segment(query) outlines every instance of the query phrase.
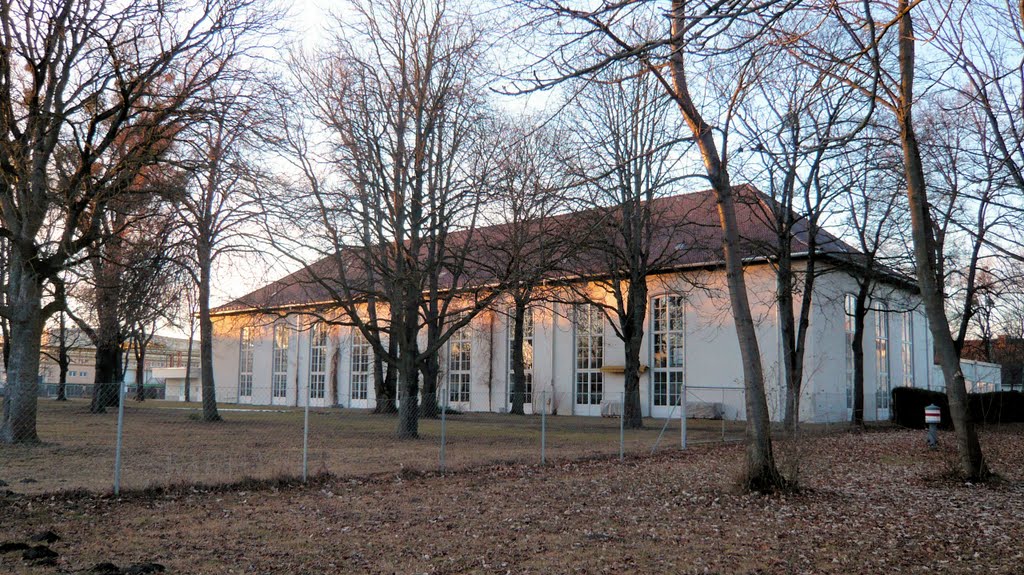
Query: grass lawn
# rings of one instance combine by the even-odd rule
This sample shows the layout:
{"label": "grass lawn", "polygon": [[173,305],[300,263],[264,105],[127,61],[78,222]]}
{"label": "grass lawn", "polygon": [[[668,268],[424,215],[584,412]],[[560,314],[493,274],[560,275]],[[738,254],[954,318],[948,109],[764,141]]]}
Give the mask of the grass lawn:
{"label": "grass lawn", "polygon": [[922,432],[891,430],[820,435],[775,444],[784,468],[798,472],[802,490],[794,495],[768,497],[738,493],[733,486],[744,455],[741,444],[704,445],[682,452],[669,449],[652,457],[631,457],[622,463],[609,458],[541,465],[495,465],[442,475],[393,473],[361,478],[323,477],[306,486],[259,485],[130,493],[121,498],[75,494],[60,496],[0,495],[0,541],[20,541],[49,528],[62,538],[50,547],[60,555],[50,565],[34,565],[14,553],[0,554],[0,573],[85,573],[102,561],[124,566],[144,562],[164,564],[170,573],[206,574],[237,573],[828,573],[1021,573],[1024,568],[1024,457],[1024,427],[984,429],[981,436],[988,460],[1003,478],[987,486],[965,485],[947,473],[955,455],[951,434],[942,433],[940,450],[926,450]]}
{"label": "grass lawn", "polygon": [[[183,483],[212,484],[238,481],[243,479],[301,475],[304,413],[294,408],[222,406],[223,422],[209,424],[198,421],[198,405],[156,401],[139,402],[126,401],[122,463],[122,488],[137,489]],[[113,483],[117,410],[101,415],[88,414],[88,401],[58,402],[41,399],[38,426],[42,446],[0,446],[0,480],[17,493],[43,493],[83,489],[95,492],[110,492]],[[311,475],[326,472],[342,477],[439,470],[441,421],[434,419],[420,421],[420,440],[396,440],[397,418],[354,410],[324,409],[310,412],[308,468]],[[446,423],[446,469],[454,470],[494,463],[535,463],[540,461],[541,417],[486,413],[450,415]],[[547,416],[546,460],[556,462],[619,453],[619,420],[615,418]],[[680,422],[648,419],[643,430],[625,430],[626,454],[649,453],[657,442],[659,449],[679,449]],[[742,422],[689,420],[687,434],[691,443],[740,439],[743,432]]]}

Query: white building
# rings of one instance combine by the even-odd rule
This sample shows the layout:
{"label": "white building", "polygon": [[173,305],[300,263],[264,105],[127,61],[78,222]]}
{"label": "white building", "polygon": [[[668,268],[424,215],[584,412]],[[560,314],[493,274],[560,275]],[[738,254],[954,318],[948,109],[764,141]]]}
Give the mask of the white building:
{"label": "white building", "polygon": [[[302,310],[324,303],[324,295],[298,285],[301,271],[215,310],[214,366],[218,401],[303,406],[309,385],[310,406],[373,407],[374,399],[371,349],[353,328],[320,324]],[[659,199],[659,213],[683,213],[695,223],[686,227],[688,251],[671,271],[651,277],[647,326],[643,346],[646,371],[641,377],[640,390],[645,416],[664,417],[677,412],[679,393],[685,388],[687,404],[721,404],[725,418],[744,418],[741,361],[719,253],[721,244],[713,195],[706,192]],[[527,410],[599,416],[602,403],[619,401],[623,388],[624,347],[601,312],[589,304],[537,303],[530,312]],[[856,288],[850,248],[822,231],[818,242],[825,254],[819,265],[827,271],[817,278],[809,328],[800,420],[818,422],[849,420],[852,403],[852,356],[846,307]],[[913,284],[898,274],[888,274],[875,291],[865,330],[865,419],[888,419],[890,388],[902,385],[939,388],[942,382],[933,380],[931,337]],[[510,332],[506,301],[482,313],[450,341],[441,359],[443,385],[448,385],[448,399],[459,410],[502,412],[509,410]],[[779,324],[775,300],[775,275],[768,259],[757,254],[756,243],[772,237],[764,216],[766,198],[751,188],[741,188],[738,218],[748,245],[746,277],[765,373],[769,406],[774,419],[781,419],[784,402]],[[796,253],[808,238],[795,236],[794,258],[800,266],[807,256]]]}

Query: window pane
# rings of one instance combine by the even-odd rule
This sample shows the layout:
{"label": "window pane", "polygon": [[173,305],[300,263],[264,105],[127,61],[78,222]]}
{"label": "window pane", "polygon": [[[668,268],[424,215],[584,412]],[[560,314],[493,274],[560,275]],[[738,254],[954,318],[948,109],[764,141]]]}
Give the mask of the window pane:
{"label": "window pane", "polygon": [[[682,389],[685,364],[685,336],[684,323],[685,313],[683,297],[677,296],[658,296],[652,299],[652,307],[655,311],[652,327],[652,375],[654,384],[653,397],[654,405],[659,407],[679,405]],[[667,321],[660,320],[667,317]]]}

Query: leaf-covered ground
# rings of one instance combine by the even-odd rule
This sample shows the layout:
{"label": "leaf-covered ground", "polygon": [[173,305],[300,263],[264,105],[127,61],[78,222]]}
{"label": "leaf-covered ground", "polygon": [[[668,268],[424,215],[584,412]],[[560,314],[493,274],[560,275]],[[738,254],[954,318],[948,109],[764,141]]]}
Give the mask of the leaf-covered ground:
{"label": "leaf-covered ground", "polygon": [[842,573],[1024,573],[1024,427],[1006,427],[982,433],[986,455],[1002,479],[984,486],[962,484],[949,475],[955,459],[951,435],[943,435],[940,451],[925,449],[922,431],[891,431],[833,435],[777,444],[779,456],[789,473],[798,470],[802,491],[794,495],[768,497],[738,493],[734,486],[743,452],[739,445],[707,447],[641,459],[588,461],[543,468],[535,466],[494,467],[442,476],[401,475],[369,480],[322,479],[313,485],[131,495],[119,500],[95,496],[9,497],[0,500],[0,543],[21,541],[49,529],[62,537],[50,547],[60,555],[48,565],[22,560],[20,552],[0,554],[0,573],[80,573],[106,561],[122,567],[143,563],[160,563],[171,573]]}

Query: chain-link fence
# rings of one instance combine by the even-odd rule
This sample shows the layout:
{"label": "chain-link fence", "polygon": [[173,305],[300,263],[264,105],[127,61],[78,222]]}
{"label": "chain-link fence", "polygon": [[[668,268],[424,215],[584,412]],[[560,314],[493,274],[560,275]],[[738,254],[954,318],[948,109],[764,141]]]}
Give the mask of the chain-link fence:
{"label": "chain-link fence", "polygon": [[701,443],[741,440],[743,436],[743,388],[688,387],[645,405],[639,422],[623,418],[624,393],[576,394],[539,391],[525,395],[522,414],[505,413],[514,402],[498,393],[472,391],[444,381],[436,394],[423,394],[414,417],[403,417],[402,399],[379,406],[364,389],[362,395],[325,398],[324,389],[279,384],[275,388],[252,391],[252,398],[267,397],[270,404],[219,404],[217,412],[222,421],[207,421],[201,404],[149,399],[138,401],[134,384],[121,386],[126,399],[101,414],[91,413],[87,394],[69,395],[67,401],[39,398],[37,424],[41,444],[0,446],[0,478],[13,492],[34,493],[81,489],[98,492],[168,486],[178,484],[210,485],[289,477],[307,477],[322,473],[349,477],[447,471],[484,465],[553,463],[597,457],[630,458]]}

